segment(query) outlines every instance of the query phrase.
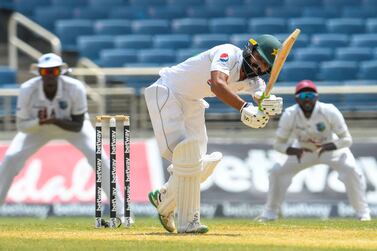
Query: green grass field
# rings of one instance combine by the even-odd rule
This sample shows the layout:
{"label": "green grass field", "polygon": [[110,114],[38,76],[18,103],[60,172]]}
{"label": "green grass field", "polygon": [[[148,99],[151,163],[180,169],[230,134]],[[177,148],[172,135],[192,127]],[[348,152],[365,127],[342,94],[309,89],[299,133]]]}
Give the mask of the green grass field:
{"label": "green grass field", "polygon": [[122,227],[117,229],[97,229],[93,227],[94,220],[90,218],[50,218],[43,220],[32,218],[0,218],[0,250],[126,250],[151,250],[155,251],[166,250],[260,250],[377,250],[377,219],[370,222],[359,222],[353,219],[337,219],[324,221],[317,219],[289,219],[266,223],[258,223],[248,219],[203,219],[202,221],[210,227],[210,231],[203,235],[183,235],[166,233],[159,224],[158,218],[137,218],[135,225],[128,229]]}

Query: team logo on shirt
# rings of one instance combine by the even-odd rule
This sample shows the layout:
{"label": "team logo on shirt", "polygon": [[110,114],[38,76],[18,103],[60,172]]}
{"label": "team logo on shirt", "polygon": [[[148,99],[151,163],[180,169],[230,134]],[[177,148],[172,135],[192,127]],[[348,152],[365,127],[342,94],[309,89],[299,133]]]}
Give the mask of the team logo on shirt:
{"label": "team logo on shirt", "polygon": [[229,57],[227,53],[222,53],[220,56],[220,62],[226,63],[229,59]]}
{"label": "team logo on shirt", "polygon": [[326,127],[325,123],[321,122],[320,122],[316,124],[317,131],[322,132],[326,129]]}
{"label": "team logo on shirt", "polygon": [[57,103],[59,104],[59,108],[63,110],[65,110],[68,106],[67,101],[63,100],[61,100]]}

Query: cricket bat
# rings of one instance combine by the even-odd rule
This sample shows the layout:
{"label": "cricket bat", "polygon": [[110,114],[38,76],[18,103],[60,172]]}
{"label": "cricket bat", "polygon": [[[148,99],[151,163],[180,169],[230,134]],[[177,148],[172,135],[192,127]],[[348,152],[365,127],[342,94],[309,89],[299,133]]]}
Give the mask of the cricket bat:
{"label": "cricket bat", "polygon": [[288,37],[283,43],[281,48],[278,52],[275,58],[273,66],[271,70],[270,77],[267,84],[266,88],[261,98],[260,99],[259,105],[260,111],[261,109],[261,103],[263,99],[269,97],[272,89],[274,85],[278,78],[280,72],[293,45],[297,39],[300,33],[300,29],[295,29],[295,31],[291,33]]}

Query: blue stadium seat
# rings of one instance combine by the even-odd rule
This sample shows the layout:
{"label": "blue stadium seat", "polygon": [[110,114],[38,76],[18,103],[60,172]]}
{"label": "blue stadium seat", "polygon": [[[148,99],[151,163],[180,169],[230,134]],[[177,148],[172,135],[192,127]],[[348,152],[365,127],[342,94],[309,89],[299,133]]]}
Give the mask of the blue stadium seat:
{"label": "blue stadium seat", "polygon": [[359,71],[359,76],[358,74],[359,79],[368,80],[372,80],[376,81],[373,83],[376,84],[377,78],[377,60],[373,60],[369,61],[366,61],[361,63]]}
{"label": "blue stadium seat", "polygon": [[153,40],[153,46],[154,48],[175,49],[187,48],[190,46],[191,42],[191,36],[183,34],[167,34],[165,35],[156,35]]}
{"label": "blue stadium seat", "polygon": [[345,48],[337,48],[335,51],[335,60],[341,60],[360,61],[358,62],[363,61],[372,60],[373,58],[373,54],[372,49],[368,48],[358,47],[347,47]]}
{"label": "blue stadium seat", "polygon": [[81,57],[86,57],[92,60],[97,63],[99,58],[99,52],[103,49],[109,49],[114,47],[114,37],[112,36],[108,36],[94,35],[92,36],[79,36],[77,40],[78,44],[78,50]]}
{"label": "blue stadium seat", "polygon": [[182,18],[186,17],[186,11],[184,7],[179,5],[177,6],[166,6],[160,7],[162,6],[155,7],[157,6],[150,7],[148,13],[149,13],[149,17],[153,19],[173,19]]}
{"label": "blue stadium seat", "polygon": [[[375,111],[377,108],[377,95],[374,93],[350,93],[352,94],[347,94],[345,95],[344,104],[342,105],[343,109],[350,111]],[[361,80],[345,81],[343,85],[348,86],[356,87],[362,85],[375,85],[377,77],[373,79],[375,80]],[[376,68],[373,69],[376,70]]]}
{"label": "blue stadium seat", "polygon": [[366,24],[366,31],[369,33],[377,33],[377,18],[370,18],[372,19],[367,19]]}
{"label": "blue stadium seat", "polygon": [[88,0],[63,0],[65,1],[59,0],[51,0],[52,6],[59,6],[72,8],[77,7],[84,6],[88,5]]}
{"label": "blue stadium seat", "polygon": [[336,18],[332,19],[328,19],[326,23],[328,33],[333,33],[350,34],[355,33],[364,33],[365,31],[365,22],[363,19],[357,18]]}
{"label": "blue stadium seat", "polygon": [[302,17],[308,17],[327,18],[331,18],[340,17],[340,9],[338,8],[332,8],[314,7],[304,7],[302,13]]}
{"label": "blue stadium seat", "polygon": [[52,7],[38,7],[34,9],[34,20],[39,24],[51,31],[55,31],[54,30],[55,21],[61,19],[71,19],[73,15],[73,13],[72,9],[66,7],[60,6]]}
{"label": "blue stadium seat", "polygon": [[303,0],[305,1],[299,0],[284,0],[284,5],[288,8],[296,8],[309,7],[307,6],[314,7],[322,7],[322,2],[317,0]]}
{"label": "blue stadium seat", "polygon": [[313,34],[311,40],[311,46],[314,47],[325,47],[332,48],[343,47],[347,47],[349,44],[349,36],[344,34]]}
{"label": "blue stadium seat", "polygon": [[204,51],[200,49],[194,49],[190,48],[188,49],[181,49],[177,51],[176,59],[176,63],[180,63],[193,56],[197,55],[202,52]]}
{"label": "blue stadium seat", "polygon": [[136,6],[124,6],[126,7],[121,7],[111,8],[111,10],[109,12],[109,18],[114,19],[140,19],[147,19],[149,18],[148,9],[144,7]]}
{"label": "blue stadium seat", "polygon": [[138,54],[138,58],[140,63],[147,63],[158,64],[162,65],[171,64],[171,65],[175,64],[176,59],[175,50],[165,49],[147,49],[143,50],[139,50]]}
{"label": "blue stadium seat", "polygon": [[318,67],[318,63],[312,62],[306,62],[302,61],[300,62],[287,62],[285,63],[281,72],[279,76],[279,81],[299,81],[305,79],[310,79],[314,81],[317,80]]}
{"label": "blue stadium seat", "polygon": [[358,64],[356,62],[352,61],[329,61],[325,62],[320,63],[319,79],[321,80],[328,81],[340,81],[357,79],[358,68]]}
{"label": "blue stadium seat", "polygon": [[152,36],[150,35],[126,35],[122,36],[117,36],[115,39],[115,48],[132,49],[145,49],[152,48],[153,43],[152,40]]}
{"label": "blue stadium seat", "polygon": [[[294,44],[294,47],[292,48],[297,48],[308,47],[310,43],[309,36],[309,35],[301,33]],[[285,39],[291,34],[287,33],[282,33],[284,34],[278,33],[280,34],[275,34],[275,38],[276,36],[281,42],[285,41]]]}
{"label": "blue stadium seat", "polygon": [[301,28],[301,33],[304,34],[310,35],[316,33],[322,33],[326,32],[325,19],[321,18],[306,17],[302,18],[293,18],[288,21],[288,26],[289,30],[293,31],[297,28]]}
{"label": "blue stadium seat", "polygon": [[124,64],[129,63],[137,63],[138,61],[137,50],[133,49],[105,49],[100,51],[100,55],[99,60],[101,66],[106,67],[122,67]]}
{"label": "blue stadium seat", "polygon": [[341,8],[343,6],[359,6],[360,4],[360,0],[323,0],[323,6],[327,8]]}
{"label": "blue stadium seat", "polygon": [[294,50],[293,51],[294,59],[298,61],[307,61],[318,62],[329,61],[333,59],[333,49],[327,48],[320,47],[316,48],[298,48]]}
{"label": "blue stadium seat", "polygon": [[100,19],[104,19],[108,18],[110,6],[106,6],[108,7],[84,7],[86,8],[81,7],[75,8],[73,14],[74,12],[74,18],[81,19],[86,19],[93,20]]}
{"label": "blue stadium seat", "polygon": [[105,20],[97,20],[94,25],[94,30],[96,34],[101,35],[123,35],[131,33],[131,22],[127,20],[113,19],[107,19]]}
{"label": "blue stadium seat", "polygon": [[14,8],[14,4],[13,0],[4,0],[0,2],[0,9],[13,10]]}
{"label": "blue stadium seat", "polygon": [[33,11],[35,8],[40,7],[45,7],[50,5],[50,0],[32,0],[34,1],[28,0],[16,0],[18,1],[13,1],[13,6],[15,11],[19,12],[29,17],[32,17]]}
{"label": "blue stadium seat", "polygon": [[17,83],[17,81],[16,70],[13,69],[8,67],[2,66],[0,66],[0,86],[3,86],[7,84],[13,84]]}
{"label": "blue stadium seat", "polygon": [[252,37],[249,33],[243,33],[239,34],[235,34],[230,36],[230,43],[237,46],[238,47],[242,49],[246,46],[248,41],[251,38],[255,38],[259,36],[255,34],[254,33]]}
{"label": "blue stadium seat", "polygon": [[251,18],[249,22],[249,26],[248,31],[252,33],[268,34],[281,33],[288,33],[287,29],[285,19],[281,18]]}
{"label": "blue stadium seat", "polygon": [[55,24],[55,32],[61,41],[63,49],[63,50],[70,51],[76,51],[77,49],[77,45],[76,40],[78,36],[83,35],[89,35],[93,34],[93,23],[89,20],[58,20]]}
{"label": "blue stadium seat", "polygon": [[188,7],[192,6],[203,5],[203,0],[167,0],[168,7],[169,6],[177,6]]}
{"label": "blue stadium seat", "polygon": [[192,48],[196,48],[206,50],[218,45],[228,43],[230,43],[229,37],[227,35],[223,34],[201,34],[197,35],[194,35],[192,39]]}
{"label": "blue stadium seat", "polygon": [[89,0],[88,5],[89,7],[93,6],[94,7],[104,7],[108,9],[111,5],[111,7],[117,6],[121,6],[126,4],[125,3],[123,0]]}
{"label": "blue stadium seat", "polygon": [[229,17],[244,18],[258,17],[262,17],[265,15],[264,10],[263,8],[259,8],[259,6],[241,5],[233,5],[235,6],[230,6],[226,7],[225,14],[225,16]]}
{"label": "blue stadium seat", "polygon": [[166,5],[167,0],[129,0],[129,4],[132,6],[137,6],[146,7],[157,6],[161,6]]}
{"label": "blue stadium seat", "polygon": [[247,27],[247,23],[245,19],[243,18],[215,18],[209,21],[209,29],[211,33],[223,33],[228,34],[241,33],[246,31]]}
{"label": "blue stadium seat", "polygon": [[[274,7],[268,7],[265,11],[266,17],[285,18],[289,18],[300,17],[302,12],[299,8],[285,7],[278,8]],[[250,15],[249,17],[255,17],[251,15]]]}
{"label": "blue stadium seat", "polygon": [[372,33],[368,34],[356,34],[352,36],[351,41],[351,46],[362,47],[371,47],[369,48],[377,47],[377,33]]}
{"label": "blue stadium seat", "polygon": [[365,8],[375,8],[373,9],[377,8],[377,1],[375,0],[363,0],[362,2],[362,6]]}
{"label": "blue stadium seat", "polygon": [[283,5],[285,1],[279,0],[244,0],[244,3],[245,5],[256,6],[259,8],[266,9],[267,7],[276,6],[274,7],[279,8]]}
{"label": "blue stadium seat", "polygon": [[206,5],[215,6],[222,6],[220,7],[224,8],[228,6],[231,6],[242,5],[244,1],[242,0],[230,0],[232,1],[226,0],[206,0],[204,1]]}
{"label": "blue stadium seat", "polygon": [[132,29],[133,33],[138,34],[147,34],[151,35],[158,34],[163,34],[170,33],[170,26],[168,20],[158,19],[151,19],[147,20],[136,20],[132,21]]}
{"label": "blue stadium seat", "polygon": [[205,19],[212,18],[217,18],[224,17],[225,15],[225,10],[221,8],[220,9],[217,5],[213,6],[206,5],[202,6],[194,6],[187,8],[187,17],[192,18],[201,18]]}
{"label": "blue stadium seat", "polygon": [[344,18],[363,18],[363,19],[367,18],[376,17],[377,16],[377,12],[376,9],[373,9],[369,8],[369,9],[352,6],[352,7],[347,6],[342,9],[342,14],[340,15]]}
{"label": "blue stadium seat", "polygon": [[186,34],[193,34],[208,33],[209,31],[208,22],[206,19],[196,18],[186,18],[182,19],[172,20],[172,31],[173,33]]}

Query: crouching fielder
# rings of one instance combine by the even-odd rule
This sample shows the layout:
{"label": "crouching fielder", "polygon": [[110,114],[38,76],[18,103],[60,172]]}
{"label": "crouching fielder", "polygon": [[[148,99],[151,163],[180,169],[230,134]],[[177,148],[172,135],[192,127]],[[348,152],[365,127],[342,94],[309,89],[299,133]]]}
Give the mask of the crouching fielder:
{"label": "crouching fielder", "polygon": [[[296,100],[297,104],[286,109],[279,122],[279,126],[276,135],[275,149],[288,155],[288,159],[282,165],[276,164],[270,172],[268,197],[264,212],[259,218],[260,221],[273,220],[277,219],[278,213],[286,192],[294,175],[302,170],[317,164],[326,164],[339,173],[339,178],[345,185],[349,201],[355,210],[358,219],[364,221],[370,221],[370,216],[369,209],[366,201],[364,180],[362,174],[356,165],[355,159],[349,148],[352,142],[352,139],[342,115],[334,105],[324,103],[317,101],[318,97],[317,89],[314,83],[308,80],[304,80],[296,85]],[[295,140],[293,145],[287,142],[291,138]]]}
{"label": "crouching fielder", "polygon": [[222,154],[217,152],[207,155],[207,136],[205,124],[205,108],[210,107],[203,98],[216,96],[226,104],[240,111],[242,122],[253,128],[262,128],[267,124],[269,117],[281,113],[282,109],[282,99],[272,95],[262,101],[262,111],[252,104],[244,101],[237,93],[239,91],[248,92],[257,103],[260,96],[265,88],[265,83],[260,76],[267,73],[271,70],[277,50],[281,47],[281,43],[274,37],[270,35],[264,35],[256,39],[250,39],[248,44],[243,51],[234,45],[228,44],[220,45],[191,58],[175,66],[161,70],[159,79],[145,90],[145,97],[154,130],[162,157],[168,160],[173,164],[169,166],[170,177],[167,183],[161,188],[149,194],[149,199],[158,211],[160,222],[167,231],[172,232],[176,231],[174,216],[175,210],[177,213],[178,233],[204,233],[208,231],[208,227],[200,223],[200,183],[208,178],[222,158]]}

